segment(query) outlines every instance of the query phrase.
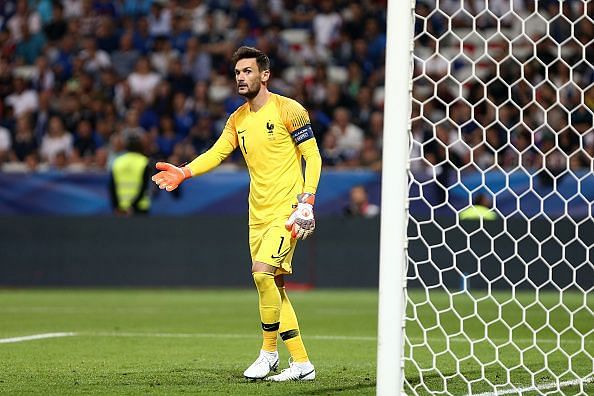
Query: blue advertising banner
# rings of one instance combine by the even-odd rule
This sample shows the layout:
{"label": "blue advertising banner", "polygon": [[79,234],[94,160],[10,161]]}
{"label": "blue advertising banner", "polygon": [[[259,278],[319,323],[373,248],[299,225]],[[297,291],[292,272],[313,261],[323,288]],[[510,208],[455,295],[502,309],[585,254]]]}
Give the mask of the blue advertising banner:
{"label": "blue advertising banner", "polygon": [[[111,210],[108,188],[108,173],[74,173],[48,172],[26,174],[0,173],[0,214],[22,214],[83,215],[110,214]],[[158,215],[205,214],[216,214],[245,215],[247,211],[247,200],[249,189],[249,177],[246,171],[234,172],[221,171],[211,173],[186,181],[176,192],[168,193],[152,186],[152,202],[151,213]],[[380,175],[370,171],[323,171],[320,182],[316,202],[317,214],[340,214],[348,202],[350,189],[357,184],[365,186],[372,202],[379,203]]]}
{"label": "blue advertising banner", "polygon": [[[431,215],[433,207],[433,215],[452,215],[469,205],[477,194],[487,195],[501,216],[520,215],[529,218],[545,213],[548,217],[555,218],[567,215],[578,218],[591,216],[594,210],[594,174],[584,171],[566,174],[558,179],[556,188],[545,179],[523,170],[508,173],[499,171],[462,173],[459,180],[450,181],[448,186],[443,186],[434,180],[416,175],[410,184],[410,212],[414,218],[424,218]],[[0,173],[0,214],[26,214],[83,215],[111,213],[108,189],[108,173],[72,173],[48,172],[26,174]],[[249,188],[249,177],[246,171],[232,172],[221,171],[207,174],[184,183],[178,191],[169,193],[153,188],[151,213],[158,215],[204,214],[246,214]],[[348,202],[350,189],[356,185],[363,185],[367,189],[371,203],[380,204],[381,174],[370,171],[347,171],[323,170],[316,201],[317,214],[341,214]]]}

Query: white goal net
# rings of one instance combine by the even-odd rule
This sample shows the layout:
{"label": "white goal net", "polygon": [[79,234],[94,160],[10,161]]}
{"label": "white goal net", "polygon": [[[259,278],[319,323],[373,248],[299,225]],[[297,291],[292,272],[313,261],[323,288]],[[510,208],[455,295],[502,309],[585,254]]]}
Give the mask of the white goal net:
{"label": "white goal net", "polygon": [[524,0],[416,0],[415,15],[409,173],[407,293],[404,346],[404,391],[408,394],[430,395],[469,394],[539,394],[594,395],[594,176],[594,1]]}

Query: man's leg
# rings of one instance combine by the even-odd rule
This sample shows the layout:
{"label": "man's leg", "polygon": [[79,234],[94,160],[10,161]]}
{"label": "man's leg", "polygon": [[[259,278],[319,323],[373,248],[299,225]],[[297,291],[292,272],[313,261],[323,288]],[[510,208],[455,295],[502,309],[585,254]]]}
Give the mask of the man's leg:
{"label": "man's leg", "polygon": [[308,356],[301,337],[297,318],[291,303],[286,293],[284,285],[284,275],[277,275],[275,279],[281,298],[282,304],[280,314],[280,325],[279,329],[280,335],[286,346],[294,362],[300,363],[309,361]]}
{"label": "man's leg", "polygon": [[283,370],[280,374],[269,377],[266,380],[277,381],[302,380],[311,380],[315,379],[315,369],[309,360],[299,331],[299,327],[296,315],[284,288],[284,275],[278,275],[275,279],[282,301],[280,317],[280,325],[279,329],[281,337],[285,343],[293,361],[288,369]]}
{"label": "man's leg", "polygon": [[267,264],[259,262],[254,262],[252,266],[252,273],[259,296],[259,307],[263,333],[263,341],[262,350],[273,352],[277,350],[277,340],[280,323],[280,314],[282,301],[281,296],[275,282],[274,276],[276,268]]}
{"label": "man's leg", "polygon": [[265,263],[254,261],[252,268],[252,273],[259,297],[259,307],[263,333],[263,340],[262,349],[258,358],[244,373],[244,376],[251,379],[260,379],[265,377],[271,370],[275,370],[278,366],[277,338],[280,324],[281,296],[275,282],[274,277],[276,268]]}

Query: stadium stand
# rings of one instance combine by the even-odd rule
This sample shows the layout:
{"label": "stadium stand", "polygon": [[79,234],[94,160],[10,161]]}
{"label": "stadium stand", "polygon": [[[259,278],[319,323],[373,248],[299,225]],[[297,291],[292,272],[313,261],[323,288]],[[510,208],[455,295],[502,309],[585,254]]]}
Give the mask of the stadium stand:
{"label": "stadium stand", "polygon": [[[234,83],[228,58],[239,45],[255,46],[267,52],[273,60],[271,90],[298,99],[310,112],[326,166],[337,168],[368,167],[375,170],[380,168],[383,97],[386,1],[255,1],[229,0],[145,1],[63,0],[15,1],[7,0],[0,7],[0,170],[5,172],[58,170],[83,171],[106,170],[123,149],[123,140],[131,133],[142,133],[151,159],[182,163],[205,151],[219,135],[227,116],[244,101],[235,94]],[[229,158],[229,167],[243,167],[240,155]]]}

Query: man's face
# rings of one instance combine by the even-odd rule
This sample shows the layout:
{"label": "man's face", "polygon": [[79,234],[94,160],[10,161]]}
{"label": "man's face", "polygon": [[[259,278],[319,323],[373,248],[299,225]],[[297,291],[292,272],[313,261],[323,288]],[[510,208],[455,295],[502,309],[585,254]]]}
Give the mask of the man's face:
{"label": "man's face", "polygon": [[242,59],[237,62],[235,68],[235,76],[238,90],[238,94],[250,99],[255,97],[259,92],[263,82],[267,81],[269,77],[269,71],[267,70],[260,72],[255,58],[245,58],[247,59]]}

